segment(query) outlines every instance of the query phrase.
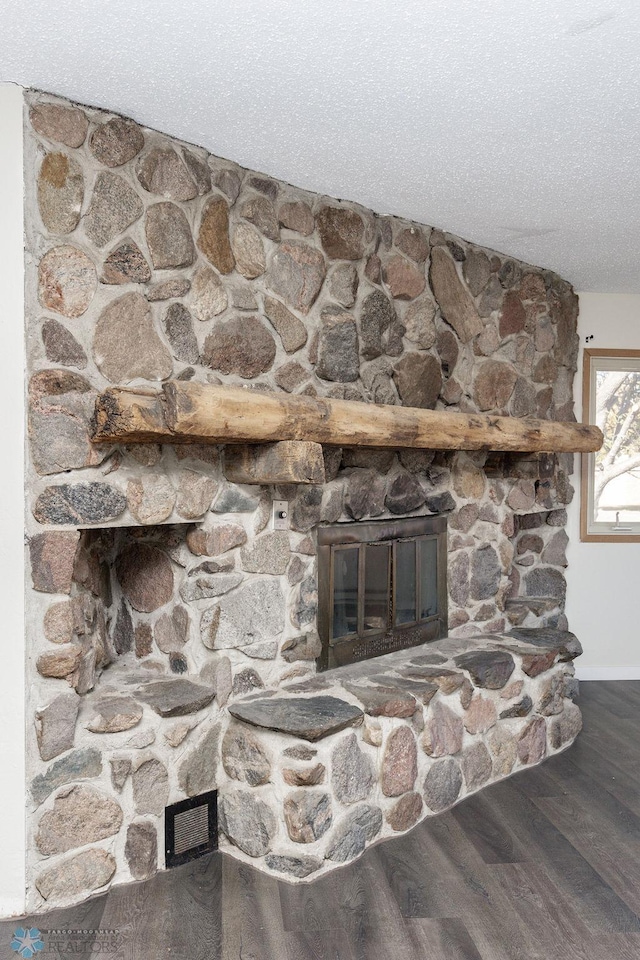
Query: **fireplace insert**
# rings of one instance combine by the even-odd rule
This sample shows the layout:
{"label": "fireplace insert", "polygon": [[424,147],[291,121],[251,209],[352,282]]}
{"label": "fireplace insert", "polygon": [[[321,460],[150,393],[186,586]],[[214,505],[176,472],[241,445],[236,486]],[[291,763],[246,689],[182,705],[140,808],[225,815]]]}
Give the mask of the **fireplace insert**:
{"label": "fireplace insert", "polygon": [[447,630],[447,520],[442,515],[411,518],[338,524],[318,527],[318,628],[323,648],[316,664],[321,671],[417,645],[446,636]]}

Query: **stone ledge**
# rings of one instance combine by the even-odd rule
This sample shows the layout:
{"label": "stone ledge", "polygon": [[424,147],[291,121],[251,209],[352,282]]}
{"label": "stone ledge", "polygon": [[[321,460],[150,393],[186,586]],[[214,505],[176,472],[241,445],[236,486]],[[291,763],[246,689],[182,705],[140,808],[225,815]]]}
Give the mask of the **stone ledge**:
{"label": "stone ledge", "polygon": [[[576,638],[567,631],[523,629],[508,634],[445,640],[337,669],[234,704],[229,711],[233,718],[222,741],[222,776],[219,785],[221,848],[263,870],[293,881],[308,881],[360,856],[371,843],[404,833],[421,820],[451,807],[468,795],[571,745],[581,728],[581,713],[573,701],[578,689],[571,660],[582,652]],[[333,725],[327,710],[335,710]]]}

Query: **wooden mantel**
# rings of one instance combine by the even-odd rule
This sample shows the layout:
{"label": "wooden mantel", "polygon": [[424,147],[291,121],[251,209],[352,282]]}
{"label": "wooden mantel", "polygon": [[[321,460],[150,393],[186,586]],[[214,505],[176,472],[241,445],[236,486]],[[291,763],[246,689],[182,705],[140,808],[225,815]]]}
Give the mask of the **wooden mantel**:
{"label": "wooden mantel", "polygon": [[99,395],[96,406],[94,442],[157,443],[265,444],[283,441],[301,441],[346,447],[411,448],[446,450],[482,450],[502,452],[592,452],[599,449],[604,439],[598,427],[578,423],[432,410],[267,392],[244,388],[177,381],[169,381],[158,391],[112,388]]}

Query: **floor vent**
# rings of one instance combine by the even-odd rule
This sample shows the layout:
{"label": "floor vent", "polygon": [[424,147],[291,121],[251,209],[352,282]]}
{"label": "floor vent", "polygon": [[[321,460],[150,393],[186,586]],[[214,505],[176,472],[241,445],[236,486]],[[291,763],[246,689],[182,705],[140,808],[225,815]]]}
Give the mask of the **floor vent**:
{"label": "floor vent", "polygon": [[183,864],[217,849],[218,843],[217,810],[217,791],[212,791],[176,803],[165,808],[165,862],[167,868]]}

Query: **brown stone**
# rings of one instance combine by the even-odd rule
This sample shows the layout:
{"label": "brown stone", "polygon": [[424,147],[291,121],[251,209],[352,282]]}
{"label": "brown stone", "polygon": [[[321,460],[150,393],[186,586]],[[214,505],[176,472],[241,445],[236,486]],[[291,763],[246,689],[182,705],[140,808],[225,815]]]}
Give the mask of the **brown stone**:
{"label": "brown stone", "polygon": [[256,316],[238,316],[226,321],[218,321],[208,335],[204,345],[203,360],[210,368],[226,374],[235,374],[245,379],[250,379],[270,369],[275,358],[276,348],[273,338]]}
{"label": "brown stone", "polygon": [[282,771],[283,779],[288,785],[297,787],[314,786],[324,782],[326,771],[324,765],[319,763],[312,767],[300,770],[285,768]]}
{"label": "brown stone", "polygon": [[467,252],[466,258],[463,264],[463,275],[471,293],[475,298],[480,294],[488,283],[491,272],[491,267],[489,259],[483,250],[472,249]]}
{"label": "brown stone", "polygon": [[155,875],[157,868],[157,834],[156,827],[148,821],[132,822],[128,826],[125,847],[125,857],[133,879],[138,880],[143,880]]}
{"label": "brown stone", "polygon": [[302,348],[307,342],[307,331],[305,325],[281,303],[273,297],[264,296],[264,312],[281,338],[284,347],[287,353],[293,353]]}
{"label": "brown stone", "polygon": [[502,338],[521,332],[524,329],[526,320],[526,313],[521,300],[515,291],[511,290],[506,293],[503,301],[499,324],[499,331]]}
{"label": "brown stone", "polygon": [[52,363],[84,369],[87,363],[87,357],[84,350],[73,335],[65,326],[55,319],[45,319],[42,325],[42,339],[47,360]]}
{"label": "brown stone", "polygon": [[145,208],[139,196],[124,178],[111,172],[101,172],[96,179],[89,207],[83,221],[86,234],[98,247],[103,247],[108,243],[120,236],[125,229],[139,219]]}
{"label": "brown stone", "polygon": [[484,411],[503,411],[506,407],[513,392],[517,377],[516,371],[507,363],[495,360],[487,360],[480,368],[475,377],[473,395],[479,410]]}
{"label": "brown stone", "polygon": [[396,364],[394,372],[394,379],[403,405],[428,409],[434,409],[442,387],[442,376],[441,367],[434,355],[421,353],[407,353]]}
{"label": "brown stone", "polygon": [[278,219],[281,226],[299,233],[306,236],[310,235],[314,229],[314,218],[310,208],[306,203],[299,201],[294,202],[284,203],[279,207],[278,214]]}
{"label": "brown stone", "polygon": [[519,736],[517,744],[517,751],[519,760],[524,764],[536,764],[545,756],[547,743],[546,738],[546,725],[543,717],[533,717],[526,725]]}
{"label": "brown stone", "polygon": [[144,137],[140,128],[134,121],[121,117],[115,117],[96,128],[90,138],[89,147],[92,153],[100,162],[109,167],[120,166],[134,158],[140,151],[144,145]]}
{"label": "brown stone", "polygon": [[210,262],[221,274],[229,274],[234,268],[235,262],[229,239],[229,209],[225,200],[220,197],[214,197],[205,206],[202,217],[197,241],[199,249]]}
{"label": "brown stone", "polygon": [[145,221],[145,233],[154,269],[177,269],[189,266],[196,260],[196,254],[190,228],[186,216],[180,207],[173,203],[167,201],[155,204],[147,209]]}
{"label": "brown stone", "polygon": [[263,242],[258,231],[248,223],[240,223],[234,229],[231,241],[231,245],[236,267],[239,273],[248,279],[254,279],[262,275],[266,268],[266,261]]}
{"label": "brown stone", "polygon": [[170,562],[166,554],[157,548],[146,544],[136,543],[127,547],[118,555],[115,566],[117,577],[125,596],[135,610],[148,613],[157,609],[169,601],[173,594],[174,578]]}
{"label": "brown stone", "polygon": [[253,196],[244,203],[241,210],[241,216],[255,225],[263,235],[276,242],[279,240],[279,228],[278,221],[273,204],[266,196]]}
{"label": "brown stone", "polygon": [[472,698],[472,700],[463,718],[464,725],[467,731],[472,734],[484,733],[497,723],[497,713],[495,705],[493,701],[479,695]]}
{"label": "brown stone", "polygon": [[191,530],[187,535],[187,543],[191,552],[198,556],[216,556],[243,544],[247,542],[247,535],[245,529],[238,524],[226,523],[218,525],[208,532],[200,529]]}
{"label": "brown stone", "polygon": [[31,124],[37,133],[49,140],[62,143],[71,148],[78,148],[84,143],[88,128],[88,120],[83,111],[74,107],[66,107],[52,103],[37,103],[31,107],[29,116]]}
{"label": "brown stone", "polygon": [[114,800],[92,787],[83,785],[65,787],[58,792],[51,810],[44,813],[40,820],[36,840],[37,849],[44,855],[56,854],[115,835],[122,825],[123,815],[121,808]]}
{"label": "brown stone", "polygon": [[321,379],[340,382],[353,382],[358,379],[359,369],[358,336],[354,316],[338,307],[327,307],[322,311],[320,332],[318,346],[318,361],[316,367],[316,373]]}
{"label": "brown stone", "polygon": [[116,861],[111,853],[99,848],[93,848],[58,862],[39,873],[34,882],[39,894],[46,900],[78,902],[108,883],[116,872]]}
{"label": "brown stone", "polygon": [[365,276],[369,279],[371,283],[379,285],[381,283],[382,273],[382,263],[379,256],[376,254],[372,254],[367,260],[365,267]]}
{"label": "brown stone", "polygon": [[149,302],[156,302],[184,296],[191,290],[191,283],[188,279],[181,277],[176,277],[150,285],[146,293],[146,297]]}
{"label": "brown stone", "polygon": [[435,701],[431,707],[429,718],[426,724],[422,740],[422,746],[426,753],[433,757],[440,757],[450,754],[455,754],[461,749],[464,730],[463,729],[463,720],[441,701]]}
{"label": "brown stone", "polygon": [[45,638],[50,642],[58,644],[70,643],[74,635],[74,620],[72,604],[70,600],[65,600],[52,604],[46,611],[43,625]]}
{"label": "brown stone", "polygon": [[349,260],[360,260],[363,255],[363,245],[364,225],[360,216],[354,211],[350,209],[325,206],[319,212],[317,218],[317,225],[324,251],[330,259]]}
{"label": "brown stone", "polygon": [[129,293],[107,304],[97,321],[94,339],[94,354],[101,373],[113,383],[126,383],[138,378],[149,380],[161,380],[171,375],[173,367],[171,355],[155,331],[151,309],[143,296],[138,293]]}
{"label": "brown stone", "polygon": [[37,669],[41,676],[55,678],[64,678],[69,676],[75,671],[79,664],[83,651],[79,645],[74,644],[70,644],[57,651],[44,653],[39,656],[36,663]]}
{"label": "brown stone", "polygon": [[312,843],[321,838],[330,827],[332,822],[331,799],[328,794],[316,791],[309,791],[302,789],[289,794],[286,798],[283,807],[285,822],[289,836],[296,843]]}
{"label": "brown stone", "polygon": [[382,764],[381,777],[381,788],[384,796],[398,796],[413,789],[417,775],[417,749],[414,734],[408,726],[401,726],[391,732],[387,740]]}
{"label": "brown stone", "polygon": [[140,158],[136,166],[138,180],[145,190],[174,201],[189,201],[198,195],[198,189],[184,161],[172,147],[161,148],[156,146]]}
{"label": "brown stone", "polygon": [[69,532],[50,532],[34,535],[29,541],[32,583],[34,589],[40,592],[70,594],[75,558],[80,534],[76,531]]}
{"label": "brown stone", "polygon": [[550,745],[552,749],[557,750],[574,740],[582,728],[582,719],[580,710],[574,703],[567,703],[563,712],[552,720],[549,727],[549,733]]}
{"label": "brown stone", "polygon": [[92,300],[97,288],[97,276],[94,264],[82,251],[70,245],[62,245],[49,250],[41,259],[38,270],[39,276],[39,300],[42,306],[55,312],[71,318],[77,318],[85,312]]}
{"label": "brown stone", "polygon": [[419,296],[424,291],[426,284],[424,270],[417,267],[403,257],[397,255],[392,257],[384,267],[384,280],[391,294],[395,299],[412,300]]}
{"label": "brown stone", "polygon": [[397,832],[405,832],[418,822],[422,813],[423,807],[423,803],[420,794],[416,793],[408,793],[401,797],[386,815],[386,820],[393,830]]}
{"label": "brown stone", "polygon": [[355,303],[359,283],[358,274],[355,265],[351,263],[341,263],[334,266],[329,277],[329,287],[330,293],[333,299],[343,306],[350,307]]}
{"label": "brown stone", "polygon": [[228,305],[228,294],[217,273],[211,267],[205,266],[197,270],[193,279],[189,301],[190,307],[196,319],[202,322],[209,321],[224,311]]}
{"label": "brown stone", "polygon": [[481,500],[484,494],[485,484],[485,475],[469,455],[462,453],[457,456],[452,474],[454,489],[458,496],[464,499]]}
{"label": "brown stone", "polygon": [[554,384],[558,377],[558,366],[551,356],[545,354],[537,363],[533,371],[533,378],[534,382],[539,383]]}
{"label": "brown stone", "polygon": [[159,649],[164,653],[179,652],[184,645],[188,637],[189,623],[189,614],[184,607],[176,605],[170,614],[165,612],[156,622],[154,629],[154,638]]}
{"label": "brown stone", "polygon": [[38,206],[44,226],[51,233],[64,235],[72,232],[78,225],[84,193],[84,179],[81,167],[64,153],[48,153],[43,160],[38,177]]}
{"label": "brown stone", "polygon": [[534,655],[522,655],[522,668],[524,673],[531,677],[535,677],[549,669],[555,662],[558,653],[555,649],[547,652]]}
{"label": "brown stone", "polygon": [[436,338],[436,330],[434,320],[436,306],[430,297],[426,296],[410,304],[405,313],[403,320],[406,338],[416,345],[419,349],[429,349],[434,345]]}
{"label": "brown stone", "polygon": [[300,241],[289,241],[282,244],[272,258],[267,275],[268,287],[295,309],[306,315],[315,301],[322,286],[326,271],[324,258],[318,250]]}
{"label": "brown stone", "polygon": [[120,696],[101,699],[93,704],[94,715],[86,726],[88,730],[94,733],[113,733],[131,729],[139,723],[143,714],[142,707],[133,698]]}
{"label": "brown stone", "polygon": [[459,277],[454,261],[443,247],[435,247],[432,252],[430,272],[431,286],[444,318],[451,325],[462,342],[466,343],[482,331],[483,325],[472,299]]}
{"label": "brown stone", "polygon": [[148,475],[130,479],[127,485],[127,501],[130,512],[139,523],[148,525],[161,523],[171,515],[176,499],[176,492],[167,476],[160,475]]}
{"label": "brown stone", "polygon": [[510,725],[505,726],[500,724],[492,728],[487,737],[487,742],[489,746],[493,760],[493,769],[494,775],[503,777],[510,774],[516,761],[517,752],[516,741]]}
{"label": "brown stone", "polygon": [[167,801],[169,792],[168,775],[165,767],[158,759],[152,758],[141,763],[134,771],[132,775],[133,799],[136,813],[149,813],[159,816],[163,814]]}
{"label": "brown stone", "polygon": [[101,282],[112,285],[128,283],[147,283],[151,278],[151,270],[145,258],[137,244],[131,240],[127,240],[115,248],[105,260],[101,277]]}
{"label": "brown stone", "polygon": [[291,361],[281,366],[277,367],[275,374],[275,381],[277,385],[287,392],[293,392],[304,383],[308,380],[311,375],[311,371],[305,368],[296,361]]}
{"label": "brown stone", "polygon": [[428,257],[430,248],[428,241],[421,229],[412,226],[403,230],[396,239],[395,243],[399,250],[412,260],[418,263],[424,263]]}

